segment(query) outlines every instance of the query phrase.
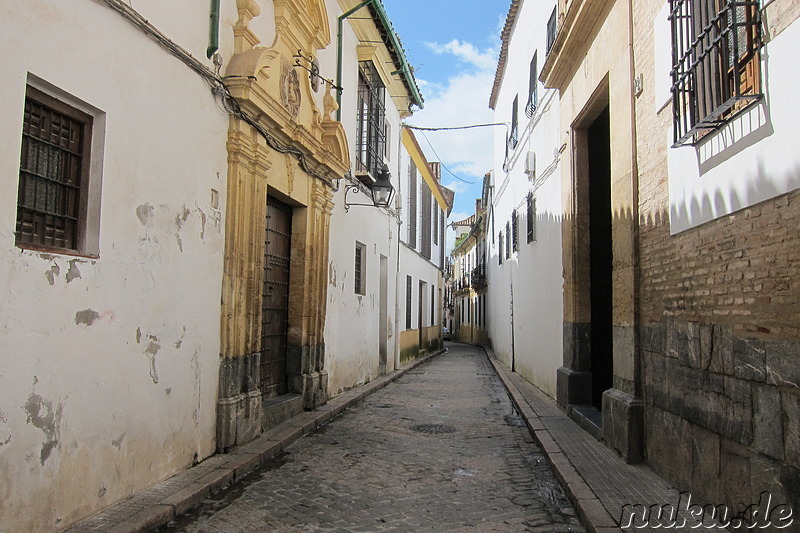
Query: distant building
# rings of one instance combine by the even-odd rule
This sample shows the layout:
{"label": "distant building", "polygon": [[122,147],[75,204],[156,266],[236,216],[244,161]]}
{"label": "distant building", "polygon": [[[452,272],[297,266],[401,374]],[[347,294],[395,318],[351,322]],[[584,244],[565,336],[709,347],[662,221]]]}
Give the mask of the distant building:
{"label": "distant building", "polygon": [[400,189],[398,193],[398,202],[402,208],[398,229],[400,237],[399,260],[396,285],[399,297],[396,321],[399,338],[399,365],[424,354],[434,352],[442,348],[442,328],[444,321],[444,283],[446,219],[452,208],[453,192],[441,185],[441,168],[439,162],[428,162],[420,147],[412,130],[404,127],[401,133]]}
{"label": "distant building", "polygon": [[[453,339],[463,343],[482,344],[487,343],[486,312],[487,307],[486,294],[487,285],[486,266],[486,240],[485,235],[486,211],[483,206],[483,199],[477,199],[475,213],[466,219],[450,223],[456,231],[455,247],[451,253],[453,265],[452,270],[452,291],[454,322],[452,333]],[[484,191],[488,180],[488,174],[484,179]]]}

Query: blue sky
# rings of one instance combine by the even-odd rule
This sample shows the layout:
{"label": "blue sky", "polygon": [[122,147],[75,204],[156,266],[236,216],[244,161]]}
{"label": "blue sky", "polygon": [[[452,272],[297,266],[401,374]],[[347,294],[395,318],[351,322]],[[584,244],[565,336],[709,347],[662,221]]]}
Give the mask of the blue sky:
{"label": "blue sky", "polygon": [[[406,120],[408,124],[429,127],[460,126],[494,121],[488,103],[500,46],[500,35],[510,3],[504,0],[382,0],[387,12],[403,43],[408,60],[415,68],[415,74],[425,100],[425,107]],[[451,220],[463,218],[474,212],[474,200],[480,197],[482,176],[492,169],[492,128],[445,132],[416,132],[420,144],[430,161],[439,161],[457,176],[473,184],[459,180],[442,168],[442,183],[457,192]]]}

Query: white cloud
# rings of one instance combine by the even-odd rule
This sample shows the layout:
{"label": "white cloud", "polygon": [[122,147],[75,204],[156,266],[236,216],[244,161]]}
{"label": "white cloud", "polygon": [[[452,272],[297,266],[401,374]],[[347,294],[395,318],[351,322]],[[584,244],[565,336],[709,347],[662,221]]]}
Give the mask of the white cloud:
{"label": "white cloud", "polygon": [[[435,53],[453,57],[461,70],[443,82],[439,80],[432,82],[418,78],[418,82],[425,87],[425,107],[406,120],[409,125],[433,128],[456,127],[490,123],[494,121],[493,111],[489,109],[488,104],[496,67],[497,49],[490,46],[482,47],[466,41],[454,40],[445,44],[425,43]],[[439,161],[443,163],[442,178],[451,181],[447,186],[456,192],[455,207],[458,211],[468,211],[461,219],[472,214],[475,199],[481,196],[483,175],[493,168],[493,136],[495,127],[434,131],[419,130],[415,132],[423,150],[430,161]],[[451,171],[461,179],[472,183],[452,179]],[[454,234],[447,240],[451,245],[454,238]],[[491,41],[499,43],[499,37]],[[451,220],[457,220],[453,214]]]}
{"label": "white cloud", "polygon": [[461,181],[452,180],[448,183],[444,184],[445,187],[455,192],[456,194],[465,192],[471,188],[470,184],[465,183]]}
{"label": "white cloud", "polygon": [[472,44],[468,42],[463,42],[453,38],[449,43],[443,44],[432,42],[426,42],[423,44],[437,54],[452,54],[458,59],[475,67],[480,71],[489,71],[493,72],[496,66],[496,60],[497,52],[493,49],[479,50]]}

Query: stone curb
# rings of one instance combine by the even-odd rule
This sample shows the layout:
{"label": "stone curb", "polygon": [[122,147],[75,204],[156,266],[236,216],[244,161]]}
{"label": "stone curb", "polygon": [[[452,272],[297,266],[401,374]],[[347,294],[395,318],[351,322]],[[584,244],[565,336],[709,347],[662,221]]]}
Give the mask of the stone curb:
{"label": "stone curb", "polygon": [[491,348],[482,346],[489,360],[505,387],[515,407],[525,421],[529,431],[542,449],[552,470],[564,488],[578,515],[589,533],[623,533],[618,524],[607,511],[593,490],[573,466],[568,457],[545,427],[540,418],[525,400],[523,395],[509,377],[509,372],[495,356]]}
{"label": "stone curb", "polygon": [[359,387],[342,393],[315,410],[302,413],[265,432],[253,442],[237,447],[228,453],[213,455],[202,462],[148,489],[73,525],[64,533],[87,533],[101,531],[112,533],[146,533],[164,526],[200,503],[209,496],[236,482],[284,450],[301,437],[312,432],[373,393],[383,388],[416,367],[445,352],[444,348],[438,351],[411,361],[404,366]]}

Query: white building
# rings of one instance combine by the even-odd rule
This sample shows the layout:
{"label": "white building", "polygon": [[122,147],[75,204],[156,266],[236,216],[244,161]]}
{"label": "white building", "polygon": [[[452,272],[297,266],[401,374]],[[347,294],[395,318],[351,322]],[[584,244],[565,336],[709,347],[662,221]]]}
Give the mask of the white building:
{"label": "white building", "polygon": [[559,132],[559,104],[557,92],[543,87],[537,78],[550,45],[547,17],[555,13],[556,2],[552,0],[512,0],[502,36],[502,48],[490,100],[496,121],[510,123],[508,130],[496,129],[494,148],[495,169],[486,195],[487,275],[489,280],[487,321],[489,339],[498,358],[553,397],[556,393],[556,370],[562,363],[563,297],[561,221],[563,217],[562,188],[560,173],[562,137]]}
{"label": "white building", "polygon": [[[219,308],[222,277],[227,160],[225,145],[228,119],[208,85],[215,66],[206,56],[209,40],[209,3],[144,1],[134,2],[141,17],[122,1],[29,2],[0,5],[0,70],[4,88],[0,108],[5,141],[0,148],[0,167],[5,178],[0,185],[0,278],[4,295],[0,304],[0,531],[57,531],[214,453],[220,334]],[[223,36],[222,51],[230,54],[232,31]],[[165,36],[184,49],[168,52],[163,43]],[[235,20],[228,5],[222,17]]]}
{"label": "white building", "polygon": [[404,363],[424,353],[430,353],[442,348],[442,328],[444,324],[444,299],[445,235],[446,219],[452,207],[454,193],[441,185],[441,165],[436,162],[428,162],[411,129],[403,128],[401,136],[398,203],[401,207],[401,224],[397,227],[400,235],[399,260],[396,283],[397,293],[397,314],[395,321],[399,335],[399,364]]}
{"label": "white building", "polygon": [[[349,176],[341,181],[339,191],[335,193],[331,219],[327,308],[325,328],[326,369],[328,373],[328,394],[332,396],[371,380],[398,367],[400,359],[397,319],[400,236],[399,231],[404,152],[401,143],[401,121],[413,112],[414,107],[422,107],[423,102],[399,41],[380,1],[359,8],[360,2],[353,0],[340,0],[340,11],[348,16],[342,19],[342,88],[340,114],[350,146],[351,171]],[[374,186],[387,170],[394,191],[387,206],[375,207],[377,197]]]}

